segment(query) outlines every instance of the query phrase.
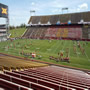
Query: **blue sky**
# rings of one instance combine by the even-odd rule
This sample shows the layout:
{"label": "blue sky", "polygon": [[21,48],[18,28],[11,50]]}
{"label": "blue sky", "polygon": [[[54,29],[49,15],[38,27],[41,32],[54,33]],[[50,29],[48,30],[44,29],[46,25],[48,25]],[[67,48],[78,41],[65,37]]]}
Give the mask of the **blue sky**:
{"label": "blue sky", "polygon": [[[65,7],[68,7],[68,13],[78,12],[89,11],[90,11],[90,0],[0,0],[0,4],[1,3],[5,4],[9,6],[9,17],[10,25],[14,25],[15,26],[19,25],[23,23],[27,24],[27,23],[29,19],[31,14],[30,15],[30,10],[35,10],[35,12],[36,10],[35,15],[47,15],[58,14],[62,14],[62,9],[61,11],[61,9]],[[67,13],[67,11],[64,11],[63,13]],[[0,21],[1,23],[1,19]]]}

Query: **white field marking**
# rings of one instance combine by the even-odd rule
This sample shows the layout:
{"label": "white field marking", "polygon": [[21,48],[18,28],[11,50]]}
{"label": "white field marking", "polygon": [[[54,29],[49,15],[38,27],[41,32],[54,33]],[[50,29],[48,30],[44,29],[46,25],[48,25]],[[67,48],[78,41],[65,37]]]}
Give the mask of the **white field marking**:
{"label": "white field marking", "polygon": [[[77,47],[77,43],[75,41],[76,46],[76,50],[78,53]],[[77,54],[78,59],[79,57],[79,55]]]}
{"label": "white field marking", "polygon": [[59,51],[61,52],[65,52],[64,48],[65,48],[66,43],[66,39],[65,42],[61,50]]}
{"label": "white field marking", "polygon": [[69,48],[69,52],[68,56],[70,57],[70,52],[71,42],[70,40]]}
{"label": "white field marking", "polygon": [[[41,50],[44,50],[45,48],[46,47],[41,47]],[[46,54],[47,50],[46,48],[46,51],[43,53]]]}
{"label": "white field marking", "polygon": [[49,48],[51,49],[55,46],[56,46],[57,43],[53,45]]}
{"label": "white field marking", "polygon": [[54,51],[55,53],[58,47],[60,45],[61,45],[61,41],[59,45],[58,45],[57,46],[57,47]]}
{"label": "white field marking", "polygon": [[[65,42],[61,50],[60,51],[60,52],[64,52],[64,48],[66,43],[66,39]],[[61,43],[60,42],[60,44],[61,44]]]}
{"label": "white field marking", "polygon": [[62,49],[63,50],[66,44],[66,39]]}
{"label": "white field marking", "polygon": [[86,58],[87,56],[88,61],[90,61],[90,60],[87,54],[86,53],[85,51]]}
{"label": "white field marking", "polygon": [[[86,52],[85,53],[85,54],[89,62],[90,62],[90,60]],[[81,45],[82,45],[82,44],[81,43]]]}
{"label": "white field marking", "polygon": [[64,50],[60,50],[60,52],[66,52]]}
{"label": "white field marking", "polygon": [[[59,41],[57,41],[56,44],[52,45],[49,49],[53,50],[51,49],[54,48],[57,44]],[[48,52],[47,50],[46,52]]]}
{"label": "white field marking", "polygon": [[39,49],[41,48],[37,48],[35,49]]}
{"label": "white field marking", "polygon": [[76,52],[78,54],[82,54],[80,52]]}
{"label": "white field marking", "polygon": [[47,51],[51,51],[51,49],[47,49]]}
{"label": "white field marking", "polygon": [[[59,45],[53,50],[55,52],[57,49]],[[59,39],[55,45],[55,46],[59,43]]]}

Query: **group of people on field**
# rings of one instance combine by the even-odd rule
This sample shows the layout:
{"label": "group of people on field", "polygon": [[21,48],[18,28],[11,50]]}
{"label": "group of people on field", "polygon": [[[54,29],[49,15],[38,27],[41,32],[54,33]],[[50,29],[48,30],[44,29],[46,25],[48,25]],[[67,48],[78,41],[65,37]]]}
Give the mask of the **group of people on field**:
{"label": "group of people on field", "polygon": [[57,54],[60,55],[60,60],[63,61],[70,62],[69,59],[69,48],[66,48],[66,56],[64,58],[64,54],[65,53],[61,52]]}
{"label": "group of people on field", "polygon": [[57,62],[61,61],[70,62],[69,57],[69,48],[66,48],[66,57],[63,56],[65,56],[63,52],[64,51],[59,52],[58,54],[58,58],[54,57],[55,56],[50,56],[49,59],[51,60],[55,60]]}
{"label": "group of people on field", "polygon": [[73,49],[75,54],[77,54],[77,47],[78,47],[83,55],[85,54],[85,47],[84,49],[85,43],[81,44],[80,45],[80,40],[79,42],[78,40],[76,45],[74,41],[73,45]]}

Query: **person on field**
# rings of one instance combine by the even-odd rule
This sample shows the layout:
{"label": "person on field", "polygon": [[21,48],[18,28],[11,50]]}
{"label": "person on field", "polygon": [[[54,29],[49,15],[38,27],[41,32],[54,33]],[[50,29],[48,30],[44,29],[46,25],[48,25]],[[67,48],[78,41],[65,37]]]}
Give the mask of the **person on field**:
{"label": "person on field", "polygon": [[66,57],[66,61],[69,62],[69,57]]}
{"label": "person on field", "polygon": [[63,58],[63,52],[60,52],[60,60],[64,59]]}
{"label": "person on field", "polygon": [[83,43],[83,48],[85,45],[85,43]]}
{"label": "person on field", "polygon": [[63,52],[61,52],[60,54],[61,58],[63,56]]}
{"label": "person on field", "polygon": [[80,49],[81,46],[79,40],[78,42],[77,40],[77,44]]}
{"label": "person on field", "polygon": [[36,53],[32,53],[32,58],[35,58],[36,57]]}

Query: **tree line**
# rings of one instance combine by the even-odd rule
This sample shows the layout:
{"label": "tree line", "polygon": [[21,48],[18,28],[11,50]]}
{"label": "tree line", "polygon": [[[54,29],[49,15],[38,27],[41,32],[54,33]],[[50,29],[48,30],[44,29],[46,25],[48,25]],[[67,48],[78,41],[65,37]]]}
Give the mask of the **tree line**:
{"label": "tree line", "polygon": [[18,28],[25,28],[26,26],[26,24],[22,24],[18,26],[12,26],[14,25],[10,26],[9,25],[10,30]]}

